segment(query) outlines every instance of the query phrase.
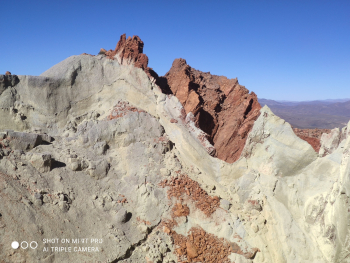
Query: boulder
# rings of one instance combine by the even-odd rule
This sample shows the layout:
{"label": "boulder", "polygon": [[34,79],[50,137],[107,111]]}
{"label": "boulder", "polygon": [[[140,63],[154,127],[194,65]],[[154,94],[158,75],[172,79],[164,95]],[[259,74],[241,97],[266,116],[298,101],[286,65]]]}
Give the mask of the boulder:
{"label": "boulder", "polygon": [[41,135],[38,134],[21,132],[7,131],[7,138],[10,142],[9,144],[11,149],[21,150],[26,151],[24,150],[29,150],[39,145],[43,142]]}
{"label": "boulder", "polygon": [[47,153],[33,153],[31,156],[30,161],[34,168],[35,167],[39,172],[43,173],[48,172],[52,169],[51,168],[53,162],[51,156],[51,154]]}

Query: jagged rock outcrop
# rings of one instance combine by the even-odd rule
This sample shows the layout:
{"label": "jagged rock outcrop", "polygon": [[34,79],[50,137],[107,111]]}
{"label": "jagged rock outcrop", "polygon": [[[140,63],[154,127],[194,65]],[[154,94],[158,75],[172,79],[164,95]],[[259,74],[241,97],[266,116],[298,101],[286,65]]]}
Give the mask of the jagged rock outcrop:
{"label": "jagged rock outcrop", "polygon": [[237,79],[227,79],[226,77],[213,75],[193,69],[188,65],[184,59],[176,59],[171,68],[164,77],[173,94],[177,97],[184,107],[186,114],[190,112],[194,113],[196,126],[208,134],[209,139],[214,145],[216,152],[216,156],[220,159],[231,163],[237,160],[240,156],[244,146],[247,137],[255,121],[258,117],[261,106],[258,102],[256,94],[247,90],[244,86],[239,85]]}
{"label": "jagged rock outcrop", "polygon": [[105,55],[111,59],[117,58],[120,64],[129,64],[133,63],[135,67],[140,67],[138,68],[146,69],[148,64],[148,58],[144,53],[143,55],[143,50],[144,44],[138,36],[135,36],[126,38],[126,34],[123,34],[117,44],[115,49],[105,52]]}
{"label": "jagged rock outcrop", "polygon": [[126,38],[126,34],[122,34],[117,44],[115,49],[107,51],[101,47],[99,54],[102,54],[111,59],[117,59],[120,64],[125,65],[133,64],[135,67],[143,69],[149,76],[158,80],[158,76],[156,72],[154,72],[152,68],[148,67],[148,62],[149,60],[146,54],[143,53],[143,49],[144,45],[143,41],[141,40],[139,36],[134,36]]}

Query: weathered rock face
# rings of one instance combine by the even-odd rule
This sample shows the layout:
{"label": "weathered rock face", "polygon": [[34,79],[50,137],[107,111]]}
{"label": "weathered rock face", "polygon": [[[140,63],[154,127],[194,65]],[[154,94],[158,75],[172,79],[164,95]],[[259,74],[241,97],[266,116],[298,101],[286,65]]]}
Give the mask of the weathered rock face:
{"label": "weathered rock face", "polygon": [[237,160],[240,156],[244,146],[247,136],[252,128],[254,122],[258,117],[261,106],[258,102],[256,94],[247,90],[244,86],[239,85],[237,79],[228,79],[222,76],[217,76],[202,72],[194,69],[189,66],[184,59],[176,59],[171,68],[164,76],[170,89],[183,105],[186,113],[192,112],[195,117],[195,121],[197,126],[209,135],[209,139],[213,144],[216,150],[216,156],[220,159],[231,163]]}
{"label": "weathered rock face", "polygon": [[331,131],[330,129],[305,129],[293,128],[293,130],[298,137],[308,142],[318,154],[319,151],[321,146],[321,137],[323,133],[329,134]]}
{"label": "weathered rock face", "polygon": [[347,127],[341,128],[343,129],[335,128],[326,133],[323,133],[321,137],[320,138],[320,146],[319,155],[322,157],[333,153],[347,136],[349,130],[349,126],[345,126]]}

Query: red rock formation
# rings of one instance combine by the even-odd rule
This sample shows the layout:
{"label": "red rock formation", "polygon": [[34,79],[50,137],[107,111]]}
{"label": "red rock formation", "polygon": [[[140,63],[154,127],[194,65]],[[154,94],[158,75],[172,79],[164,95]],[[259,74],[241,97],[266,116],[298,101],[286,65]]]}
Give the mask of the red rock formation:
{"label": "red rock formation", "polygon": [[11,72],[7,71],[6,71],[5,75],[12,75]]}
{"label": "red rock formation", "polygon": [[196,70],[189,66],[184,59],[176,59],[173,63],[172,67],[163,78],[162,89],[167,89],[164,86],[168,85],[174,95],[178,98],[185,108],[186,114],[190,112],[194,114],[197,127],[207,133],[216,150],[216,154],[218,158],[231,163],[237,160],[240,156],[244,146],[247,136],[251,130],[254,122],[259,116],[261,107],[258,102],[256,94],[247,90],[244,86],[239,85],[237,79],[227,79],[226,77],[213,75]]}
{"label": "red rock formation", "polygon": [[146,69],[147,69],[148,62],[148,58],[144,53],[143,55],[143,50],[144,44],[138,36],[128,37],[128,39],[126,39],[126,34],[125,34],[120,37],[119,43],[118,41],[115,51],[119,56],[121,60],[121,64],[125,63],[126,62],[127,64],[134,63],[134,66],[139,68]]}
{"label": "red rock formation", "polygon": [[115,49],[104,52],[107,57],[114,60],[116,54],[120,55],[119,56],[119,62],[124,65],[133,63],[135,67],[141,68],[145,70],[148,64],[148,58],[143,52],[143,48],[144,44],[138,36],[128,37],[126,40],[126,34],[123,34],[117,44]]}
{"label": "red rock formation", "polygon": [[117,44],[115,49],[107,51],[105,49],[101,48],[99,55],[103,54],[107,57],[111,59],[117,59],[121,64],[125,65],[132,64],[136,67],[143,69],[147,74],[149,76],[157,80],[159,78],[152,68],[148,67],[148,58],[146,54],[143,54],[143,50],[144,44],[142,40],[137,36],[130,37],[126,38],[126,34],[123,34]]}
{"label": "red rock formation", "polygon": [[316,152],[319,152],[321,146],[320,141],[321,137],[323,133],[329,133],[332,131],[329,129],[305,129],[293,128],[294,133],[300,138],[308,142],[313,148]]}

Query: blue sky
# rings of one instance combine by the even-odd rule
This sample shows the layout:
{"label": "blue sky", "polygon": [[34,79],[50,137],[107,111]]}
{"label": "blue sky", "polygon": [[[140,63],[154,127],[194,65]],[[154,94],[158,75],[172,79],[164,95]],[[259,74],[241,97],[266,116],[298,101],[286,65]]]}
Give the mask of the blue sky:
{"label": "blue sky", "polygon": [[1,28],[0,47],[1,51],[0,73],[4,74],[8,70],[17,75],[38,75],[57,63],[72,55],[84,53],[97,54],[100,48],[114,49],[121,34],[125,33],[129,36],[138,35],[145,43],[144,52],[149,56],[149,64],[159,75],[163,75],[169,70],[174,59],[180,57],[186,59],[189,65],[199,70],[233,78],[238,77],[239,83],[257,94],[259,98],[282,100],[304,100],[350,98],[350,1],[299,0],[276,0],[208,1],[203,0],[171,1],[134,0],[114,1],[53,1],[25,1],[7,1],[1,16]]}

